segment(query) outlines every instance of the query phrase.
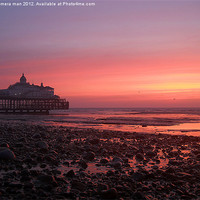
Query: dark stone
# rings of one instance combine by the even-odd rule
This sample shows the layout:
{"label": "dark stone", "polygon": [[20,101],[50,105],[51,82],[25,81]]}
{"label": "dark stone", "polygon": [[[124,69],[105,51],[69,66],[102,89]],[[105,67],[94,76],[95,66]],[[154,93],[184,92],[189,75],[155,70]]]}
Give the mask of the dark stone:
{"label": "dark stone", "polygon": [[197,160],[200,161],[200,154],[197,154],[196,157]]}
{"label": "dark stone", "polygon": [[33,161],[34,160],[30,157],[26,157],[24,160],[25,163],[32,163]]}
{"label": "dark stone", "polygon": [[87,163],[83,160],[80,160],[79,165],[84,169],[86,169],[88,167]]}
{"label": "dark stone", "polygon": [[64,167],[65,166],[68,166],[69,168],[69,163],[70,162],[67,161],[63,162]]}
{"label": "dark stone", "polygon": [[99,138],[95,138],[88,141],[92,144],[99,144],[100,140]]}
{"label": "dark stone", "polygon": [[38,180],[39,180],[43,183],[48,184],[46,185],[50,184],[57,185],[57,181],[56,183],[54,176],[48,175],[40,175],[39,177],[38,175]]}
{"label": "dark stone", "polygon": [[136,181],[141,181],[143,179],[144,175],[142,173],[136,172],[132,174],[132,178]]}
{"label": "dark stone", "polygon": [[140,192],[135,192],[133,195],[133,199],[138,200],[146,200],[148,199],[144,196],[145,195]]}
{"label": "dark stone", "polygon": [[1,143],[0,146],[1,147],[9,148],[9,144],[5,143]]}
{"label": "dark stone", "polygon": [[11,183],[10,182],[9,187],[13,188],[20,189],[22,188],[22,184],[18,183]]}
{"label": "dark stone", "polygon": [[66,174],[63,174],[67,177],[71,178],[75,176],[75,174],[73,170],[68,171]]}
{"label": "dark stone", "polygon": [[100,160],[100,163],[103,164],[107,164],[109,161],[106,159],[104,158]]}
{"label": "dark stone", "polygon": [[117,161],[119,162],[112,162],[112,166],[116,169],[120,169],[122,166],[121,162]]}
{"label": "dark stone", "polygon": [[123,160],[122,159],[118,157],[114,157],[112,161],[113,162],[121,162],[122,164]]}
{"label": "dark stone", "polygon": [[152,151],[148,151],[147,153],[146,151],[146,157],[152,158],[156,156],[157,154],[157,153]]}
{"label": "dark stone", "polygon": [[44,163],[40,165],[41,168],[45,168],[47,165]]}
{"label": "dark stone", "polygon": [[9,149],[5,149],[1,151],[0,152],[0,159],[7,160],[12,160],[16,158],[15,154],[13,153],[14,152]]}
{"label": "dark stone", "polygon": [[145,159],[144,158],[143,154],[139,153],[137,153],[135,157],[137,161],[141,161]]}
{"label": "dark stone", "polygon": [[112,171],[111,170],[107,171],[106,175],[109,177],[110,176],[114,176],[116,174]]}
{"label": "dark stone", "polygon": [[59,143],[63,142],[64,140],[63,136],[58,136],[60,137],[57,137],[56,141]]}
{"label": "dark stone", "polygon": [[37,147],[38,147],[43,150],[48,150],[49,146],[47,143],[43,141],[40,141],[36,143]]}
{"label": "dark stone", "polygon": [[61,195],[68,199],[68,198],[71,199],[75,199],[76,195],[74,193],[70,192],[69,193],[65,192],[67,193],[61,193]]}
{"label": "dark stone", "polygon": [[102,197],[105,199],[116,199],[118,195],[117,190],[114,188],[110,188],[112,189],[102,191]]}
{"label": "dark stone", "polygon": [[16,142],[15,147],[22,148],[24,145],[21,143],[17,143]]}
{"label": "dark stone", "polygon": [[83,155],[83,159],[90,161],[93,161],[95,157],[95,154],[94,153],[90,151],[91,152],[85,152]]}
{"label": "dark stone", "polygon": [[34,185],[32,184],[34,183],[29,182],[31,183],[26,183],[24,186],[25,191],[27,189],[32,189]]}
{"label": "dark stone", "polygon": [[99,183],[97,187],[98,192],[102,192],[104,189],[104,191],[108,190],[108,185],[100,183]]}
{"label": "dark stone", "polygon": [[87,186],[83,183],[79,181],[75,180],[73,182],[72,180],[71,187],[72,189],[76,189],[83,192],[84,190],[85,192],[86,187]]}
{"label": "dark stone", "polygon": [[40,139],[41,137],[42,136],[38,133],[35,133],[32,137],[36,139]]}
{"label": "dark stone", "polygon": [[21,182],[26,182],[31,180],[30,176],[28,175],[22,175],[20,179]]}

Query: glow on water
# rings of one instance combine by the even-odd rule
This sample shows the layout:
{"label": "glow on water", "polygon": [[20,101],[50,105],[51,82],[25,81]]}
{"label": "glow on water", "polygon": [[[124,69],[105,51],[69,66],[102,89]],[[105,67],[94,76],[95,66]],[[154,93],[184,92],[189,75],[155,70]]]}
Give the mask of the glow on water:
{"label": "glow on water", "polygon": [[172,134],[180,134],[200,136],[200,109],[147,109],[143,108],[139,109],[130,109],[71,109],[67,111],[58,112],[58,113],[53,112],[47,116],[38,116],[24,115],[20,116],[12,115],[1,115],[0,120],[13,121],[13,122],[18,121],[22,123],[26,123],[61,126],[80,128],[92,128],[102,130],[104,130],[134,132],[150,133],[157,134],[161,133]]}
{"label": "glow on water", "polygon": [[157,134],[161,133],[164,134],[181,135],[200,136],[200,123],[188,123],[171,126],[148,126],[144,127],[140,125],[125,125],[105,124],[91,124],[87,123],[87,124],[82,123],[76,124],[78,123],[57,123],[49,122],[49,125],[61,126],[72,127],[81,128],[85,129],[89,128],[101,130],[119,131],[126,132],[132,132],[143,133],[147,133],[152,134],[150,133]]}

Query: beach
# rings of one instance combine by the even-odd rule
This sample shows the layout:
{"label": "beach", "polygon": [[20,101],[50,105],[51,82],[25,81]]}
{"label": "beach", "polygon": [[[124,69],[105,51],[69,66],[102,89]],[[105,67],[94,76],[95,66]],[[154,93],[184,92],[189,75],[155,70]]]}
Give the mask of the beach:
{"label": "beach", "polygon": [[1,168],[0,179],[0,199],[98,199],[200,199],[200,185],[199,181],[200,173],[200,137],[182,135],[158,134],[116,131],[108,130],[100,130],[89,128],[81,129],[76,127],[33,125],[20,122],[0,122],[0,164]]}

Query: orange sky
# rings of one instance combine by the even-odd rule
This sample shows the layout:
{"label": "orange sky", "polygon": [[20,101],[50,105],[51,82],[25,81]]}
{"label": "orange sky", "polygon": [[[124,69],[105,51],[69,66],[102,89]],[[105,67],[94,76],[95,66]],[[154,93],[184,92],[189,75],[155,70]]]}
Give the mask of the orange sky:
{"label": "orange sky", "polygon": [[[156,107],[199,106],[200,98],[200,22],[200,3],[196,1],[186,2],[156,2],[152,0],[139,2],[135,1],[123,3],[118,2],[114,4],[104,1],[98,2],[94,8],[76,8],[60,9],[55,8],[32,10],[16,9],[7,13],[6,8],[0,8],[0,17],[5,20],[0,22],[1,32],[0,41],[1,45],[0,50],[1,89],[5,88],[18,80],[23,71],[29,82],[37,84],[42,82],[55,88],[55,93],[69,100],[72,107]],[[32,26],[27,26],[30,22]]]}

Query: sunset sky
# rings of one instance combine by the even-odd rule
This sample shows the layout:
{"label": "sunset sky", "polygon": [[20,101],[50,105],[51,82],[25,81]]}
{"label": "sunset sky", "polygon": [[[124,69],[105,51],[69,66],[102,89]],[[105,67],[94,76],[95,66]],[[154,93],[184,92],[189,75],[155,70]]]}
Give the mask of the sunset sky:
{"label": "sunset sky", "polygon": [[141,1],[115,0],[98,1],[90,0],[90,2],[96,2],[96,6],[92,7],[9,7],[0,7],[0,89],[6,88],[11,84],[17,82],[23,72],[30,83],[48,85],[55,88],[55,93],[68,99],[71,107],[155,107],[200,106],[200,1],[187,1],[177,0],[173,1],[161,0],[155,1],[151,0]]}

